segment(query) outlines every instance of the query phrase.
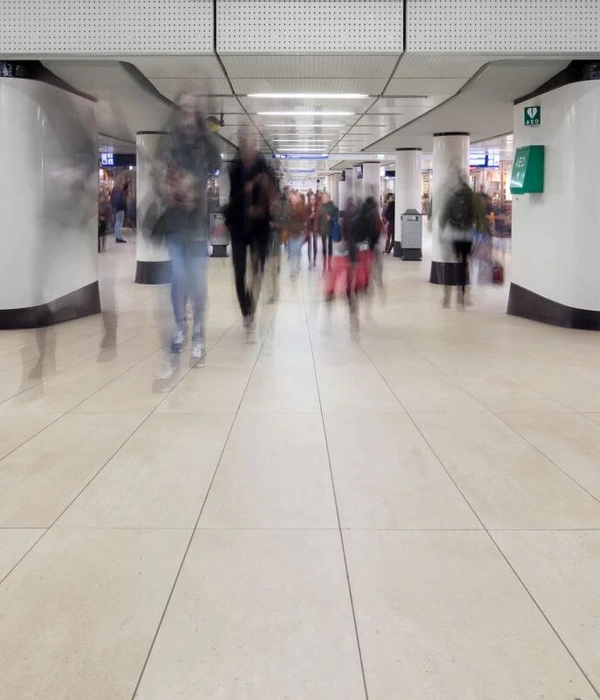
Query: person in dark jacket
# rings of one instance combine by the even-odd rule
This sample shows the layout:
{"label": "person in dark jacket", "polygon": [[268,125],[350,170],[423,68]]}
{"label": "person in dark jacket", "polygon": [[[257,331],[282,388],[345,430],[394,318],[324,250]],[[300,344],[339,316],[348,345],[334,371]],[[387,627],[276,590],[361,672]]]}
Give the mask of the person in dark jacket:
{"label": "person in dark jacket", "polygon": [[323,257],[323,271],[325,272],[328,268],[332,252],[332,241],[331,234],[333,225],[339,214],[338,209],[331,200],[328,193],[323,193],[321,204],[318,209],[317,218],[317,229],[322,241]]}
{"label": "person in dark jacket", "polygon": [[[199,99],[189,94],[180,100],[174,119],[162,144],[155,171],[158,179],[158,189],[165,208],[160,220],[160,227],[170,255],[172,266],[171,300],[175,319],[175,330],[171,343],[171,353],[180,353],[187,337],[186,302],[190,300],[194,311],[192,343],[192,360],[196,363],[205,363],[205,324],[204,320],[207,292],[207,274],[209,225],[207,202],[208,181],[220,167],[220,156],[218,148],[201,113]],[[163,373],[165,379],[175,371],[168,357]]]}
{"label": "person in dark jacket", "polygon": [[[254,318],[262,282],[271,229],[271,207],[277,196],[278,188],[276,176],[267,163],[263,155],[258,152],[253,138],[244,135],[241,140],[239,153],[231,164],[230,173],[230,198],[226,213],[226,223],[230,231],[236,291],[245,326],[249,339],[253,339],[256,333]],[[247,285],[246,276],[247,254],[250,248],[252,272],[250,284]]]}
{"label": "person in dark jacket", "polygon": [[128,197],[129,183],[125,182],[122,187],[117,184],[114,188],[111,197],[111,205],[115,213],[115,222],[114,226],[115,240],[118,243],[125,243],[126,241],[122,234],[125,216],[128,204]]}
{"label": "person in dark jacket", "polygon": [[384,210],[384,217],[387,223],[387,235],[385,249],[385,254],[390,254],[394,251],[395,235],[395,199],[393,194],[390,194]]}

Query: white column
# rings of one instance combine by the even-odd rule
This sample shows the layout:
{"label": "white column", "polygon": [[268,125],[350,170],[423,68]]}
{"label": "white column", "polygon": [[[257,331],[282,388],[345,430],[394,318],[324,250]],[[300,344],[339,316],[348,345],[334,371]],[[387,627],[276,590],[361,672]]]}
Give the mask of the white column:
{"label": "white column", "polygon": [[222,160],[219,175],[219,206],[222,207],[228,203],[230,195],[229,163]]}
{"label": "white column", "polygon": [[346,183],[346,199],[351,197],[355,198],[356,197],[354,189],[355,189],[354,184],[355,186],[354,168],[352,167],[345,169]]}
{"label": "white column", "polygon": [[416,209],[419,213],[421,209],[421,194],[422,182],[421,149],[398,149],[396,153],[395,168],[395,230],[396,240],[400,241],[401,229],[401,216],[409,209]]}
{"label": "white column", "polygon": [[98,261],[98,137],[92,101],[41,81],[21,78],[1,77],[0,82],[0,197],[2,252],[0,259],[0,328],[27,328],[44,326],[99,312]]}
{"label": "white column", "polygon": [[441,240],[440,215],[450,194],[458,185],[461,179],[468,181],[469,169],[469,133],[441,133],[434,134],[433,153],[432,225],[432,257],[430,282],[441,284],[443,280],[451,281],[453,277],[448,267],[456,264],[453,252],[449,244]]}
{"label": "white column", "polygon": [[337,173],[333,173],[330,177],[330,187],[331,185],[330,193],[331,199],[334,204],[339,208],[340,204],[339,193],[339,185],[341,181],[341,174]]}
{"label": "white column", "polygon": [[341,179],[341,175],[338,184],[338,197],[337,206],[342,212],[345,208],[348,197],[347,188],[347,182]]}
{"label": "white column", "polygon": [[362,193],[362,199],[364,200],[370,196],[374,197],[379,205],[380,192],[381,186],[381,179],[380,175],[381,165],[379,162],[368,162],[363,164]]}
{"label": "white column", "polygon": [[139,132],[136,136],[137,164],[137,224],[136,247],[136,271],[135,282],[143,284],[162,284],[170,281],[171,266],[168,252],[165,245],[157,245],[149,239],[150,230],[146,230],[146,216],[150,207],[157,204],[157,196],[153,189],[152,174],[151,170],[156,157],[159,144],[165,132]]}
{"label": "white column", "polygon": [[[600,237],[597,230],[600,217],[600,177],[596,165],[600,158],[600,133],[598,129],[598,115],[600,111],[600,80],[585,80],[560,87],[514,107],[514,147],[545,145],[544,184],[542,193],[512,195],[512,266],[508,313],[560,326],[600,331],[600,286],[598,282],[598,266],[600,258]],[[524,126],[524,108],[538,105],[541,109],[541,123],[536,126]]]}

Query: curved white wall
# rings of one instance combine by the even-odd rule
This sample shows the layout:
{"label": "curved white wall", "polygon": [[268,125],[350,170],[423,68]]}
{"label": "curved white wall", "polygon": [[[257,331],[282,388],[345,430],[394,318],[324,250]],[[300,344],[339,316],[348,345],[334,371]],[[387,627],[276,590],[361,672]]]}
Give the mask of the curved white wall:
{"label": "curved white wall", "polygon": [[[537,144],[545,145],[545,184],[543,194],[513,196],[512,282],[555,302],[579,309],[600,310],[599,262],[600,258],[600,178],[598,171],[600,160],[600,81],[587,81],[562,87],[514,108],[514,147]],[[523,107],[539,104],[542,108],[542,124],[536,127],[524,127]]]}
{"label": "curved white wall", "polygon": [[0,258],[0,310],[29,308],[50,302],[97,281],[97,211],[98,165],[97,135],[92,102],[42,82],[0,77],[0,199],[2,250]]}

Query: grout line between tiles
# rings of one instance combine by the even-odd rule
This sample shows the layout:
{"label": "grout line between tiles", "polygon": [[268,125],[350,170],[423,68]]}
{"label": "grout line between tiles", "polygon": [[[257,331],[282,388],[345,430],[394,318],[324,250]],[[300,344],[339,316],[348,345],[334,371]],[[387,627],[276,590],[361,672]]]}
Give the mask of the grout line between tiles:
{"label": "grout line between tiles", "polygon": [[321,421],[326,450],[337,521],[343,560],[348,590],[349,598],[360,666],[365,696],[365,700],[369,700],[369,695],[364,663],[357,620],[353,593],[351,584],[344,537],[344,531],[342,527],[333,471],[325,421],[314,352],[309,319],[303,294],[302,301],[304,305],[304,310],[309,339],[318,398],[321,411]]}
{"label": "grout line between tiles", "polygon": [[[491,531],[487,528],[483,521],[458,484],[422,431],[413,419],[411,414],[407,412],[407,414],[452,482],[482,526],[483,530],[486,534],[517,579],[535,606],[557,638],[567,653],[571,658],[599,699],[600,693],[593,683],[576,658],[571,650],[543,610],[540,605],[531,592],[493,536]],[[354,339],[365,354],[369,359],[388,387],[391,390],[385,378],[376,365],[362,346],[352,334]]]}
{"label": "grout line between tiles", "polygon": [[154,635],[149,647],[131,697],[135,700],[163,623],[185,563],[188,554],[191,548],[193,540],[219,469],[226,449],[240,411],[246,393],[266,340],[274,321],[277,312],[275,311],[261,344],[242,394],[225,440],[203,500],[196,520],[169,593]]}
{"label": "grout line between tiles", "polygon": [[[78,498],[99,475],[122,448],[138,431],[167,397],[171,391],[176,387],[191,370],[190,367],[171,388],[154,408],[140,423],[119,445],[104,462],[97,471],[75,496],[66,506],[45,530],[36,541],[4,576],[0,580],[0,587],[7,578],[20,564],[25,558],[34,548],[47,534],[54,526],[57,522]],[[227,329],[211,347],[214,347],[235,325],[235,323]],[[78,404],[69,411],[61,416],[57,420],[74,411],[80,404]],[[31,528],[35,530],[40,528]],[[141,362],[148,358],[144,358]],[[105,387],[102,387],[99,391]],[[47,428],[44,428],[41,432]]]}

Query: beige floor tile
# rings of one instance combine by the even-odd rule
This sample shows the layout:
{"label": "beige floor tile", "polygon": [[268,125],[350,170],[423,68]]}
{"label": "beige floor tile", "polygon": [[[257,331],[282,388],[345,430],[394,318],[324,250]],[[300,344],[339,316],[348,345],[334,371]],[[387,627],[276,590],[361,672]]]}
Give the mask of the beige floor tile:
{"label": "beige floor tile", "polygon": [[399,400],[409,413],[418,412],[463,413],[478,413],[485,412],[486,408],[478,401],[438,370],[432,367],[422,369],[402,366],[400,357],[397,366],[380,370],[385,380]]}
{"label": "beige floor tile", "polygon": [[199,524],[203,528],[338,528],[321,416],[304,414],[292,415],[238,415]]}
{"label": "beige floor tile", "polygon": [[353,416],[326,415],[327,439],[342,527],[357,529],[447,529],[482,528],[480,523],[408,416],[395,414],[372,414],[366,416],[361,413]]}
{"label": "beige floor tile", "polygon": [[377,371],[371,364],[359,365],[351,365],[347,367],[333,366],[325,366],[317,364],[317,372],[318,384],[323,413],[336,415],[360,412],[368,414],[373,412],[392,413],[405,413],[403,407]]}
{"label": "beige floor tile", "polygon": [[349,532],[344,534],[355,610],[370,700],[449,700],[511,698],[522,700],[537,698],[576,698],[590,700],[596,695],[486,534],[473,532]]}
{"label": "beige floor tile", "polygon": [[0,587],[0,668],[0,697],[9,699],[48,700],[71,700],[76,697],[91,700],[130,700],[189,538],[189,532],[184,530],[155,531],[149,530],[68,530],[52,529]]}
{"label": "beige floor tile", "polygon": [[448,470],[486,526],[493,529],[562,528],[577,528],[600,527],[600,504],[498,418],[490,414],[476,415],[413,414],[414,418],[429,444]]}
{"label": "beige floor tile", "polygon": [[348,700],[365,700],[339,536],[336,532],[197,531],[136,698],[140,700],[164,700],[168,698],[198,698],[262,700],[266,698]]}
{"label": "beige floor tile", "polygon": [[0,529],[0,579],[1,581],[37,541],[46,530],[40,529],[27,529]]}
{"label": "beige floor tile", "polygon": [[562,639],[597,689],[600,689],[600,591],[598,584],[600,577],[600,531],[560,532],[530,532],[494,532],[492,535]]}
{"label": "beige floor tile", "polygon": [[446,370],[446,374],[457,384],[492,412],[506,412],[517,411],[524,413],[569,411],[569,408],[546,396],[528,388],[516,379],[505,373],[488,366],[483,369]]}
{"label": "beige floor tile", "polygon": [[263,414],[268,413],[275,414],[320,413],[320,405],[314,366],[310,364],[302,364],[296,363],[291,366],[286,367],[276,363],[271,364],[268,358],[259,360],[253,372],[242,402],[240,408],[240,413]]}
{"label": "beige floor tile", "polygon": [[139,415],[78,415],[70,414],[61,418],[5,458],[0,463],[0,526],[11,527],[48,527],[61,513],[134,431],[144,418]]}
{"label": "beige floor tile", "polygon": [[232,365],[214,365],[209,360],[207,366],[195,369],[187,374],[181,381],[164,399],[158,407],[157,412],[162,413],[234,413],[238,410],[251,374],[251,366],[243,367]]}
{"label": "beige floor tile", "polygon": [[502,414],[501,418],[549,459],[597,498],[600,499],[600,425],[581,414],[569,413],[535,414],[516,414]]}
{"label": "beige floor tile", "polygon": [[152,414],[141,426],[65,513],[58,523],[60,527],[190,528],[194,527],[233,420],[233,416],[224,414]]}
{"label": "beige floor tile", "polygon": [[21,445],[59,418],[62,414],[42,414],[24,415],[20,414],[14,415],[7,414],[0,417],[0,459]]}

